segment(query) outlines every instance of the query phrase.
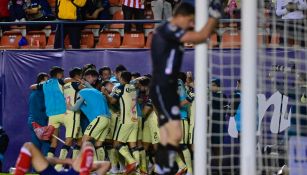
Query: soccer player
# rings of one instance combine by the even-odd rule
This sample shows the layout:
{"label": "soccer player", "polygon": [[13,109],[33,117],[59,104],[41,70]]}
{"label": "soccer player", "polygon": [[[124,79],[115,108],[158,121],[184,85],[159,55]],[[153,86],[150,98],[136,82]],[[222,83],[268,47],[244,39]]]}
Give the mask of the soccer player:
{"label": "soccer player", "polygon": [[[105,97],[101,92],[93,88],[87,88],[80,90],[78,95],[77,100],[74,106],[72,106],[68,104],[70,110],[74,111],[78,111],[80,108],[86,116],[90,122],[90,123],[86,129],[84,135],[82,139],[83,142],[88,141],[99,141],[103,142],[108,132],[111,114],[110,114],[106,98]],[[95,145],[96,150],[97,160],[104,160],[105,153],[104,148],[100,145]]]}
{"label": "soccer player", "polygon": [[[82,137],[81,133],[79,132],[80,128],[80,112],[75,112],[68,109],[65,114],[65,116],[63,119],[63,123],[65,127],[66,131],[65,137],[65,144],[62,146],[59,157],[61,159],[66,159],[67,156],[70,148],[72,146],[74,138],[75,139],[77,139],[77,137]],[[69,77],[69,82],[64,84],[64,88],[63,92],[67,103],[74,105],[77,99],[77,93],[82,89],[86,87],[90,87],[89,83],[81,80],[82,73],[82,69],[77,67],[76,67],[71,70],[70,70],[69,74],[70,78]],[[73,151],[73,157],[75,157],[78,153],[79,148],[80,150],[80,146],[75,146],[74,150]],[[62,169],[62,165],[58,164],[60,165],[56,165],[56,169],[58,170]],[[81,143],[78,144],[81,145]]]}
{"label": "soccer player", "polygon": [[[143,119],[142,140],[142,144],[145,150],[145,152],[146,158],[145,163],[141,163],[141,170],[150,174],[151,170],[152,170],[149,165],[150,156],[152,156],[154,152],[154,150],[150,150],[151,146],[155,147],[156,144],[159,143],[159,134],[158,123],[156,114],[153,109],[153,105],[151,100],[149,97],[150,78],[144,77],[143,77],[138,81],[139,86],[140,96],[141,105],[142,109]],[[144,161],[143,159],[141,162]]]}
{"label": "soccer player", "polygon": [[[32,85],[31,89],[43,90],[45,99],[46,113],[48,117],[48,125],[52,125],[56,129],[54,133],[54,135],[58,136],[59,134],[59,126],[64,123],[63,120],[65,116],[66,110],[66,104],[63,92],[63,86],[65,83],[63,80],[64,74],[64,70],[59,67],[56,66],[52,67],[49,74],[50,74],[50,79],[44,83]],[[54,138],[51,139],[51,144],[48,153],[48,157],[54,157],[55,150],[57,146],[57,140]]]}
{"label": "soccer player", "polygon": [[[46,110],[45,106],[44,95],[43,91],[37,90],[32,90],[30,95],[29,102],[29,110],[28,125],[31,131],[31,141],[42,153],[42,154],[46,156],[48,152],[50,146],[50,142],[46,141],[42,141],[38,139],[36,135],[32,126],[32,122],[35,122],[42,126],[46,126],[48,123],[48,118],[46,114]],[[36,83],[39,84],[44,82],[48,80],[49,77],[47,73],[42,72],[37,75],[37,78]]]}
{"label": "soccer player", "polygon": [[[33,168],[41,175],[89,175],[92,170],[96,170],[96,175],[105,175],[108,170],[110,166],[109,162],[103,162],[93,163],[94,151],[92,144],[89,142],[85,142],[82,146],[81,154],[79,154],[77,158],[72,160],[73,159],[68,159],[62,160],[54,158],[45,158],[37,148],[31,143],[25,143],[22,147],[19,154],[18,158],[16,162],[16,169],[14,175],[24,175],[28,170],[32,164]],[[72,167],[67,171],[58,172],[51,166],[58,163],[65,164]]]}
{"label": "soccer player", "polygon": [[[177,156],[176,161],[180,169],[178,170],[177,174],[182,174],[188,170],[189,173],[192,174],[192,165],[191,154],[188,147],[188,134],[189,130],[188,115],[188,109],[189,105],[190,104],[186,103],[187,93],[185,86],[186,77],[186,73],[180,72],[178,76],[178,92],[180,99],[180,110],[181,118],[182,136],[183,136],[180,142],[180,151],[178,155]],[[183,158],[184,162],[182,161],[181,157]]]}
{"label": "soccer player", "polygon": [[153,76],[151,90],[151,98],[159,116],[159,120],[161,140],[156,156],[156,170],[159,171],[158,174],[175,174],[177,169],[175,165],[175,156],[176,156],[181,138],[182,140],[179,103],[179,97],[177,93],[177,76],[181,66],[184,49],[183,43],[192,43],[196,44],[205,42],[208,39],[215,28],[221,15],[221,5],[220,0],[210,0],[209,17],[207,24],[198,32],[186,31],[193,26],[194,18],[194,7],[188,3],[182,3],[178,5],[174,11],[173,17],[170,21],[163,24],[155,30],[151,47],[151,55],[153,66]]}
{"label": "soccer player", "polygon": [[[111,163],[111,168],[110,173],[111,173],[115,174],[120,173],[118,169],[118,165],[119,161],[118,157],[118,153],[114,146],[113,145],[113,140],[115,132],[116,127],[118,122],[120,122],[120,114],[119,105],[117,104],[109,104],[109,110],[111,114],[111,118],[110,122],[109,129],[108,133],[106,137],[106,143],[105,141],[106,146],[106,150],[108,153],[109,158]],[[112,81],[107,80],[102,83],[102,85],[103,89],[107,89],[106,90],[112,97],[112,94],[111,94],[114,88],[114,84],[110,82]]]}
{"label": "soccer player", "polygon": [[112,74],[110,67],[106,66],[102,67],[100,70],[99,68],[100,81],[103,82],[109,80],[111,77],[111,72]]}
{"label": "soccer player", "polygon": [[121,72],[126,71],[127,71],[127,68],[126,67],[122,65],[118,65],[115,69],[114,74],[115,75],[111,76],[110,80],[116,87],[120,85],[119,80],[119,79]]}
{"label": "soccer player", "polygon": [[[137,148],[138,121],[137,111],[136,107],[137,99],[136,89],[134,85],[130,84],[131,78],[131,73],[126,71],[120,73],[119,81],[121,86],[116,87],[112,96],[102,87],[102,91],[106,96],[108,100],[111,104],[115,104],[119,102],[120,106],[120,122],[118,122],[114,136],[114,144],[119,152],[125,159],[127,161],[126,172],[124,173],[128,174],[134,171],[137,167],[137,163],[136,161],[139,156],[139,152]],[[127,143],[129,144],[129,149],[126,144]]]}

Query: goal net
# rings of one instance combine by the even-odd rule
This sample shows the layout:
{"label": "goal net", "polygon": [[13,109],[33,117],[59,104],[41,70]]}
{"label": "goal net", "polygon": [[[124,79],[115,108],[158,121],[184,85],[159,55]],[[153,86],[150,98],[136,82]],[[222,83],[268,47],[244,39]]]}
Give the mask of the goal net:
{"label": "goal net", "polygon": [[[286,4],[282,1],[276,0],[260,0],[258,4],[257,38],[258,42],[257,69],[257,102],[256,135],[250,135],[256,139],[257,174],[277,174],[304,175],[307,167],[307,60],[306,45],[307,39],[306,32],[307,22],[306,18],[307,6],[306,1],[296,1]],[[240,2],[231,0],[226,5],[225,13],[228,19],[222,20],[215,34],[211,36],[209,47],[208,92],[208,99],[207,162],[207,174],[240,174],[240,150],[242,118],[252,116],[241,116],[241,91],[240,87],[241,75],[241,50],[242,46],[241,39]],[[231,10],[233,2],[237,3],[236,10]]]}

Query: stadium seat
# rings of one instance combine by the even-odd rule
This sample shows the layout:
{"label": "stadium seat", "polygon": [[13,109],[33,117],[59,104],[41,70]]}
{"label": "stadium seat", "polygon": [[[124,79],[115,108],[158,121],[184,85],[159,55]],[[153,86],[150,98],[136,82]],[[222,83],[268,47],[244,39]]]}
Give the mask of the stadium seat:
{"label": "stadium seat", "polygon": [[218,47],[217,34],[215,33],[210,36],[209,48],[213,48]]}
{"label": "stadium seat", "polygon": [[241,46],[241,36],[240,31],[236,30],[229,30],[225,31],[222,35],[222,39],[221,46],[219,47],[224,48],[240,48]]}
{"label": "stadium seat", "polygon": [[[46,47],[48,49],[52,49],[54,48],[55,36],[55,32],[52,32],[48,38],[48,41]],[[68,34],[65,38],[64,43],[65,48],[69,48],[69,42],[70,44],[69,39]]]}
{"label": "stadium seat", "polygon": [[96,48],[119,48],[121,43],[121,37],[119,32],[115,31],[104,31],[100,33],[99,40],[96,46]]}
{"label": "stadium seat", "polygon": [[4,32],[2,37],[1,40],[0,48],[3,49],[15,49],[19,48],[18,41],[19,43],[19,41],[22,37],[22,35],[20,31],[8,31]]}
{"label": "stadium seat", "polygon": [[[114,13],[116,14],[113,15],[113,19],[111,20],[124,20],[123,12],[124,11],[120,10]],[[109,27],[109,29],[122,29],[124,28],[124,24],[111,24]]]}
{"label": "stadium seat", "polygon": [[40,49],[38,48],[43,49],[46,47],[46,36],[45,32],[41,31],[31,31],[27,33],[26,38],[28,42],[28,45],[21,47],[24,49],[28,48],[31,49]]}
{"label": "stadium seat", "polygon": [[51,8],[55,8],[56,6],[56,0],[48,0],[48,2]]}
{"label": "stadium seat", "polygon": [[94,40],[94,35],[92,31],[82,31],[81,36],[81,48],[94,48],[95,41]]}
{"label": "stadium seat", "polygon": [[269,45],[271,46],[269,47],[275,47],[279,46],[280,42],[280,35],[277,33],[272,33],[271,36],[271,40]]}
{"label": "stadium seat", "polygon": [[121,6],[121,1],[119,0],[109,0],[110,6]]}
{"label": "stadium seat", "polygon": [[147,37],[145,48],[150,48],[151,46],[153,36],[153,32],[150,32]]}
{"label": "stadium seat", "polygon": [[261,47],[266,47],[269,43],[269,39],[267,34],[265,33],[258,33],[257,38],[258,42],[258,46]]}
{"label": "stadium seat", "polygon": [[129,33],[125,33],[123,38],[123,42],[121,47],[124,48],[144,48],[145,44],[145,38],[144,33],[134,32],[127,32]]}

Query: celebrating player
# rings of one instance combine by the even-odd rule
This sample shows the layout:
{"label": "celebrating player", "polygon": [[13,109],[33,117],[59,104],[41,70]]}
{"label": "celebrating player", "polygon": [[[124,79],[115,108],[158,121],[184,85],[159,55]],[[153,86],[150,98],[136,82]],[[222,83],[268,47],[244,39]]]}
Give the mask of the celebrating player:
{"label": "celebrating player", "polygon": [[[128,164],[126,167],[126,174],[129,174],[137,168],[137,163],[136,161],[139,156],[139,150],[138,152],[136,141],[137,143],[138,125],[138,119],[136,105],[137,96],[135,86],[131,84],[129,84],[131,80],[131,73],[126,71],[120,73],[119,81],[121,86],[116,87],[112,96],[102,87],[102,92],[107,96],[108,100],[111,104],[116,104],[118,101],[120,104],[120,122],[118,122],[114,136],[114,143],[116,147],[119,152],[126,160]],[[129,148],[124,144],[129,143]],[[130,150],[133,153],[131,155]]]}
{"label": "celebrating player", "polygon": [[[92,140],[93,141],[99,141],[103,142],[108,132],[109,125],[111,116],[109,110],[106,98],[101,93],[101,92],[93,88],[86,88],[84,89],[83,89],[79,92],[77,100],[74,106],[70,106],[72,104],[69,104],[69,109],[73,111],[77,111],[80,109],[82,110],[90,122],[90,123],[86,129],[83,138],[82,137],[83,142]],[[104,160],[105,153],[104,148],[100,145],[96,145],[97,160]]]}
{"label": "celebrating player", "polygon": [[194,18],[194,7],[188,3],[182,3],[178,5],[174,11],[173,17],[170,21],[163,24],[157,28],[154,34],[151,49],[151,54],[153,66],[153,77],[151,89],[151,97],[158,113],[160,129],[161,141],[156,156],[156,171],[160,174],[174,174],[177,170],[175,163],[175,158],[182,135],[181,129],[179,102],[179,97],[177,93],[177,76],[181,66],[184,48],[182,43],[191,43],[198,44],[206,41],[215,28],[221,15],[221,5],[220,0],[214,0],[210,1],[209,14],[210,17],[206,25],[198,32],[186,31],[193,26]]}
{"label": "celebrating player", "polygon": [[[44,99],[44,93],[41,91],[37,90],[33,90],[30,95],[29,102],[29,111],[28,124],[30,128],[31,132],[31,140],[34,145],[41,151],[43,155],[47,155],[50,146],[50,142],[46,141],[42,141],[38,139],[36,135],[32,126],[32,122],[36,122],[42,126],[46,126],[48,123],[48,118],[46,114],[46,111]],[[47,81],[49,77],[47,73],[42,72],[37,75],[37,79],[36,83],[39,84],[44,82]]]}

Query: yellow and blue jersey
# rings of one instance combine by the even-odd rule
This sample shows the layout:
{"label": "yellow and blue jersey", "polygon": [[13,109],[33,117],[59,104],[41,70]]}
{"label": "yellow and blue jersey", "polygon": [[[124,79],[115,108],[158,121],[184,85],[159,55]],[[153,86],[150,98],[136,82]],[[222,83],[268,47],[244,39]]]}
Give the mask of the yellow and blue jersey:
{"label": "yellow and blue jersey", "polygon": [[138,117],[137,112],[137,95],[135,86],[131,84],[127,84],[125,85],[121,85],[117,87],[113,90],[112,97],[118,100],[119,101],[120,109],[120,116],[122,120],[122,124],[127,124],[135,122],[137,122]]}

